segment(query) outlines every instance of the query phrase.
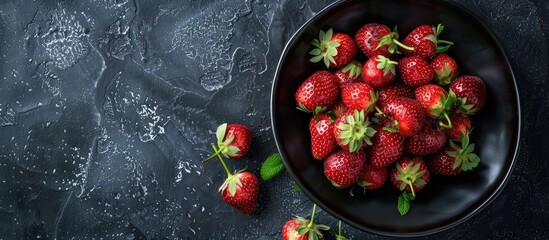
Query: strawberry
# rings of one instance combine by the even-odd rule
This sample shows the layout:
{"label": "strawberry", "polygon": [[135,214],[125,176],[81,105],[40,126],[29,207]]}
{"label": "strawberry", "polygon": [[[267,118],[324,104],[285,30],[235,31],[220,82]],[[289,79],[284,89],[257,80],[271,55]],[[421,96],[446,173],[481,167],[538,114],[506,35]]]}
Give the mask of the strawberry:
{"label": "strawberry", "polygon": [[226,123],[219,125],[216,131],[216,136],[219,150],[202,161],[204,163],[221,154],[222,154],[226,157],[235,159],[244,156],[249,150],[251,144],[252,138],[252,134],[251,130],[247,127],[243,125],[239,124],[229,124]]}
{"label": "strawberry", "polygon": [[362,70],[362,64],[357,61],[354,60],[352,61],[342,68],[340,68],[335,72],[335,76],[337,83],[340,88],[343,86],[350,84],[361,82],[361,78],[360,78]]}
{"label": "strawberry", "polygon": [[336,118],[340,115],[348,110],[348,109],[342,101],[336,101],[336,102],[328,107],[328,111],[327,112],[331,115]]}
{"label": "strawberry", "polygon": [[433,58],[430,64],[435,72],[435,79],[439,85],[446,85],[450,84],[453,79],[455,79],[458,73],[458,67],[456,62],[453,58],[448,55],[444,53],[439,53]]}
{"label": "strawberry", "polygon": [[418,133],[423,127],[425,123],[426,117],[425,112],[420,103],[416,100],[398,96],[394,96],[382,102],[381,107],[381,111],[389,118],[393,119],[392,126],[388,127],[394,131],[398,131],[402,135],[406,137],[412,136]]}
{"label": "strawberry", "polygon": [[357,83],[345,86],[341,88],[341,98],[343,102],[347,107],[349,109],[364,110],[368,114],[374,111],[375,107],[375,104],[377,100],[377,96],[375,91],[368,83],[360,82],[362,83]]}
{"label": "strawberry", "polygon": [[288,220],[284,225],[282,229],[282,240],[298,240],[323,239],[323,235],[322,231],[327,231],[330,229],[328,226],[314,223],[314,217],[316,210],[316,203],[313,208],[313,212],[310,220],[302,217],[297,216],[292,219]]}
{"label": "strawberry", "polygon": [[413,89],[406,85],[399,83],[394,83],[387,86],[379,89],[378,92],[379,97],[378,101],[382,106],[382,102],[389,98],[393,96],[400,96],[413,99],[415,98],[415,94]]}
{"label": "strawberry", "polygon": [[396,75],[395,66],[398,63],[387,58],[381,55],[377,55],[368,59],[363,66],[362,73],[362,77],[363,81],[369,84],[375,88],[383,87],[388,85],[394,80]]}
{"label": "strawberry", "polygon": [[319,113],[312,117],[309,124],[309,128],[311,136],[311,144],[312,154],[315,159],[321,160],[327,157],[338,145],[333,134],[333,120],[327,114],[323,113]]}
{"label": "strawberry", "polygon": [[447,135],[449,139],[456,140],[461,140],[462,138],[465,134],[469,134],[472,129],[472,125],[471,121],[468,116],[457,112],[454,113],[450,115],[450,120],[452,123],[452,127],[446,130]]}
{"label": "strawberry", "polygon": [[420,103],[424,109],[427,115],[435,119],[445,118],[447,123],[444,123],[442,120],[439,122],[440,126],[447,128],[451,128],[451,122],[449,118],[448,113],[452,107],[454,103],[456,98],[455,94],[451,90],[449,94],[444,88],[443,88],[438,85],[432,84],[426,84],[416,88],[415,93],[416,98]]}
{"label": "strawberry", "polygon": [[335,137],[337,142],[341,148],[349,152],[356,152],[362,150],[366,145],[370,145],[373,143],[369,139],[377,132],[369,125],[371,124],[368,118],[363,111],[353,110],[349,110],[339,116],[338,116],[334,124],[334,129],[333,133]]}
{"label": "strawberry", "polygon": [[[417,27],[410,32],[404,39],[402,43],[414,49],[412,50],[403,49],[404,54],[408,56],[417,55],[421,56],[422,58],[429,59],[437,52],[446,52],[454,43],[444,40],[437,39],[444,27],[441,23],[435,28],[428,25],[422,25]],[[443,46],[441,44],[447,44]]]}
{"label": "strawberry", "polygon": [[339,94],[339,91],[334,74],[328,71],[317,71],[304,81],[299,87],[296,92],[295,97],[298,109],[305,112],[312,112],[318,109],[326,108],[332,104],[336,101]]}
{"label": "strawberry", "polygon": [[253,174],[249,172],[242,171],[232,174],[226,169],[228,174],[227,178],[223,184],[219,189],[222,195],[223,200],[228,204],[245,213],[250,214],[254,211],[257,204],[257,200],[259,191],[259,183],[257,177]]}
{"label": "strawberry", "polygon": [[399,46],[412,50],[414,49],[404,45],[398,41],[398,35],[396,27],[393,32],[385,25],[376,23],[371,23],[363,26],[356,32],[354,38],[360,50],[369,58],[373,56],[380,55],[387,57],[389,57],[393,54],[398,52],[397,46]]}
{"label": "strawberry", "polygon": [[404,137],[397,133],[391,132],[387,130],[380,128],[376,128],[377,132],[372,138],[372,146],[367,149],[368,155],[370,157],[372,168],[381,168],[385,167],[399,159],[403,153],[403,149]]}
{"label": "strawberry", "polygon": [[472,115],[479,111],[483,106],[486,99],[486,87],[483,81],[479,77],[467,75],[459,77],[452,82],[449,88],[454,92],[458,99],[457,98],[458,109],[463,113],[468,115]]}
{"label": "strawberry", "polygon": [[398,199],[398,203],[397,208],[401,215],[405,215],[409,211],[410,205],[410,201],[416,198],[416,193],[423,189],[429,181],[429,170],[424,162],[421,157],[415,157],[411,160],[406,157],[398,161],[393,169],[390,174],[392,183],[403,192]]}
{"label": "strawberry", "polygon": [[339,68],[344,66],[350,62],[355,56],[357,52],[357,48],[353,39],[353,38],[346,34],[342,33],[336,33],[334,34],[332,29],[325,32],[320,30],[319,34],[319,38],[312,41],[312,45],[316,47],[308,53],[314,56],[309,60],[314,63],[319,62],[322,60],[326,67]]}
{"label": "strawberry", "polygon": [[473,152],[476,144],[469,144],[469,134],[466,134],[462,137],[460,146],[453,141],[449,141],[450,146],[432,156],[429,162],[430,169],[434,173],[442,175],[454,175],[458,174],[462,171],[470,171],[477,167],[480,161],[479,156]]}
{"label": "strawberry", "polygon": [[371,165],[366,165],[363,171],[361,176],[358,181],[357,184],[367,190],[372,190],[380,188],[386,182],[387,178],[387,167],[376,168]]}
{"label": "strawberry", "polygon": [[407,86],[415,87],[426,84],[432,81],[434,77],[434,72],[430,65],[425,59],[421,57],[416,55],[417,56],[412,56],[406,57],[400,60],[398,64],[399,71],[402,79]]}
{"label": "strawberry", "polygon": [[365,163],[366,159],[366,154],[361,151],[353,153],[346,151],[342,150],[338,150],[333,153],[327,157],[324,163],[324,172],[326,176],[335,187],[340,188],[344,188],[352,185],[356,183],[358,179],[361,175],[364,168]]}
{"label": "strawberry", "polygon": [[406,139],[404,146],[405,146],[405,152],[412,155],[421,156],[432,154],[437,152],[441,149],[446,145],[447,139],[446,134],[444,130],[434,125],[432,121],[428,121],[428,122],[419,133]]}

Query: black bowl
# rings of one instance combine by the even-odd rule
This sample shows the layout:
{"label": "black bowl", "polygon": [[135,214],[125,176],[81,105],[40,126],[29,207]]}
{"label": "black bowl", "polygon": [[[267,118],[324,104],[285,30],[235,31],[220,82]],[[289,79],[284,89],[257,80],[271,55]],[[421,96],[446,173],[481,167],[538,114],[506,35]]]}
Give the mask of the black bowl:
{"label": "black bowl", "polygon": [[[286,46],[279,62],[272,89],[271,108],[272,125],[276,143],[286,166],[305,194],[326,211],[347,223],[364,231],[391,236],[420,236],[442,231],[463,222],[485,207],[501,192],[510,175],[517,157],[521,126],[520,107],[517,86],[511,67],[500,45],[484,24],[470,12],[449,1],[415,0],[349,0],[332,4],[307,22],[297,31]],[[382,23],[392,27],[397,25],[402,38],[416,26],[424,24],[435,25],[442,22],[446,27],[441,36],[456,43],[448,53],[460,64],[460,73],[480,76],[487,84],[487,98],[484,109],[471,119],[475,127],[472,138],[482,162],[476,170],[451,177],[433,176],[427,186],[412,203],[410,211],[406,216],[400,216],[396,208],[399,191],[388,182],[379,190],[362,194],[360,190],[351,198],[348,189],[339,190],[333,187],[324,175],[321,162],[311,156],[308,126],[310,115],[297,111],[294,94],[299,85],[316,70],[324,69],[323,64],[310,64],[308,53],[312,48],[310,43],[320,30],[332,29],[352,35],[363,25],[372,22]]]}

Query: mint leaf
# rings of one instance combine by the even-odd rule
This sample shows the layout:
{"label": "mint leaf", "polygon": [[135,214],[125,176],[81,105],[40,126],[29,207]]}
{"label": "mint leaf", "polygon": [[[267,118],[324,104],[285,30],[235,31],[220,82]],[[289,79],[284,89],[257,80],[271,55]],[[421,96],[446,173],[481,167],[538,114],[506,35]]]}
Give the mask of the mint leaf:
{"label": "mint leaf", "polygon": [[408,212],[410,208],[410,203],[406,196],[405,195],[401,195],[398,197],[398,201],[397,208],[398,210],[401,215],[402,216],[408,213]]}
{"label": "mint leaf", "polygon": [[261,167],[260,172],[261,179],[264,181],[267,181],[274,177],[281,172],[284,168],[280,154],[276,153],[271,155],[264,161],[264,162]]}
{"label": "mint leaf", "polygon": [[301,190],[299,186],[294,182],[292,185],[292,188],[297,192],[301,192]]}

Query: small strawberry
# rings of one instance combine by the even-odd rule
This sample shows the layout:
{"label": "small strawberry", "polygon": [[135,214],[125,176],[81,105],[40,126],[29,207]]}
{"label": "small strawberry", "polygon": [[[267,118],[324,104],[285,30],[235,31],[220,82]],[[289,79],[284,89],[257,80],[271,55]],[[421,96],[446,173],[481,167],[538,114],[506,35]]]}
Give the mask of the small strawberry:
{"label": "small strawberry", "polygon": [[387,167],[376,168],[371,165],[366,165],[363,172],[357,183],[360,186],[367,190],[372,190],[380,188],[386,182],[387,178]]}
{"label": "small strawberry", "polygon": [[443,86],[450,84],[452,80],[456,79],[458,72],[458,67],[456,62],[453,58],[448,55],[444,53],[439,53],[433,58],[430,64],[435,72],[435,78],[438,84]]}
{"label": "small strawberry", "polygon": [[446,130],[447,135],[449,139],[454,140],[461,140],[462,138],[465,134],[469,134],[472,129],[472,124],[470,118],[466,115],[456,112],[450,115],[450,120],[452,123],[452,127]]}
{"label": "small strawberry", "polygon": [[296,92],[295,97],[298,109],[305,112],[312,112],[318,109],[326,108],[332,104],[336,101],[339,94],[339,91],[334,74],[328,71],[317,71],[304,81],[299,87]]}
{"label": "small strawberry", "polygon": [[252,139],[252,134],[251,130],[247,127],[241,124],[230,124],[224,123],[217,127],[216,133],[217,143],[219,148],[220,149],[201,162],[206,162],[220,154],[222,154],[226,157],[235,159],[243,156],[249,151]]}
{"label": "small strawberry", "polygon": [[344,66],[350,62],[355,56],[357,52],[357,48],[353,39],[353,38],[346,34],[342,33],[336,33],[334,34],[332,29],[325,32],[320,30],[319,34],[319,38],[312,41],[312,45],[316,47],[308,53],[314,56],[309,60],[314,63],[322,61],[328,67],[339,68]]}
{"label": "small strawberry", "polygon": [[322,231],[327,231],[330,229],[328,226],[314,223],[314,218],[316,210],[316,203],[313,208],[313,212],[310,220],[302,217],[297,216],[294,218],[287,221],[284,225],[282,229],[282,240],[308,240],[317,239],[315,240],[323,239],[323,235]]}
{"label": "small strawberry", "polygon": [[415,94],[413,89],[408,86],[401,83],[394,83],[387,86],[379,89],[378,92],[379,97],[378,101],[380,104],[387,99],[394,96],[400,96],[413,99],[415,98]]}
{"label": "small strawberry", "polygon": [[485,84],[479,77],[467,75],[456,78],[451,84],[450,88],[455,94],[458,97],[457,102],[459,111],[463,113],[468,115],[472,115],[479,111],[483,106],[486,99],[486,88]]}
{"label": "small strawberry", "polygon": [[373,112],[375,108],[375,104],[377,100],[377,95],[374,89],[367,83],[361,82],[362,83],[357,83],[345,86],[341,88],[341,98],[343,102],[347,107],[348,109],[357,110],[364,110],[366,114]]}
{"label": "small strawberry", "polygon": [[378,128],[376,134],[372,138],[372,144],[367,150],[368,155],[370,158],[371,164],[373,168],[383,168],[396,161],[400,158],[403,152],[404,146],[404,137],[397,133],[391,132],[382,128]]}
{"label": "small strawberry", "polygon": [[354,37],[355,41],[362,52],[369,58],[376,55],[382,55],[388,57],[398,52],[397,46],[411,50],[413,50],[413,48],[404,45],[398,41],[398,35],[396,27],[392,32],[386,25],[375,23],[371,23],[363,26],[356,32]]}
{"label": "small strawberry", "polygon": [[405,152],[411,155],[422,156],[432,154],[437,152],[443,148],[446,145],[447,139],[445,131],[432,123],[432,121],[428,121],[428,122],[419,133],[406,139],[404,146],[405,146]]}
{"label": "small strawberry", "polygon": [[[453,106],[456,98],[455,94],[451,90],[449,94],[444,88],[443,88],[438,85],[432,84],[426,84],[416,88],[415,93],[416,98],[420,103],[424,109],[427,115],[435,119],[440,119],[440,126],[447,128],[451,128],[452,125],[448,115],[448,113]],[[441,120],[446,119],[446,123]]]}
{"label": "small strawberry", "polygon": [[312,154],[315,159],[321,160],[327,157],[338,145],[333,134],[333,119],[325,113],[319,113],[314,116],[310,119],[309,127],[311,138],[311,144]]}
{"label": "small strawberry", "polygon": [[365,153],[361,151],[355,153],[351,153],[343,150],[338,150],[333,153],[327,157],[324,163],[324,172],[326,176],[335,187],[340,188],[344,188],[352,185],[356,183],[358,179],[361,175],[365,165],[366,157]]}
{"label": "small strawberry", "polygon": [[450,146],[432,156],[429,162],[430,169],[434,173],[442,175],[454,175],[458,174],[462,171],[470,171],[477,167],[480,161],[479,156],[473,152],[476,144],[469,144],[469,134],[464,134],[461,140],[461,144],[459,145],[449,140]]}
{"label": "small strawberry", "polygon": [[435,74],[433,70],[427,61],[423,58],[419,56],[411,56],[403,58],[399,61],[398,66],[401,77],[404,83],[409,86],[414,87],[420,86],[431,82]]}
{"label": "small strawberry", "polygon": [[362,64],[357,61],[353,60],[345,66],[336,70],[335,75],[337,82],[337,83],[340,88],[343,86],[350,84],[361,82],[361,78],[360,78],[362,70]]}
{"label": "small strawberry", "polygon": [[363,81],[371,85],[372,87],[377,88],[383,87],[388,85],[395,79],[396,73],[395,66],[399,63],[393,61],[388,58],[381,55],[377,55],[368,59],[363,66],[362,73],[362,77]]}
{"label": "small strawberry", "polygon": [[405,215],[409,211],[410,205],[411,200],[415,199],[416,193],[423,189],[429,181],[429,172],[426,165],[423,160],[419,157],[415,157],[411,160],[405,157],[397,162],[394,169],[390,173],[392,183],[403,192],[400,196],[399,195],[397,208],[401,215]]}
{"label": "small strawberry", "polygon": [[328,107],[328,111],[329,115],[331,115],[336,118],[340,115],[348,110],[348,109],[342,101],[336,101],[336,102]]}
{"label": "small strawberry", "polygon": [[392,131],[398,131],[402,135],[406,137],[412,136],[418,133],[422,129],[424,125],[426,120],[426,116],[425,112],[420,103],[416,100],[398,96],[394,96],[382,102],[381,107],[381,111],[389,118],[393,119],[392,126],[390,126],[386,129],[392,129]]}
{"label": "small strawberry", "polygon": [[[437,39],[444,27],[441,23],[435,28],[428,25],[423,25],[419,26],[412,30],[412,32],[407,35],[402,42],[404,44],[415,49],[411,50],[403,49],[404,54],[408,56],[417,55],[421,56],[422,58],[429,59],[437,52],[446,52],[454,43],[444,40]],[[441,44],[446,44],[444,46]]]}
{"label": "small strawberry", "polygon": [[334,129],[333,133],[339,146],[343,149],[350,152],[356,152],[361,150],[367,145],[371,145],[372,143],[370,139],[376,132],[371,126],[371,124],[368,118],[363,111],[353,110],[349,110],[339,116],[338,116],[334,124]]}

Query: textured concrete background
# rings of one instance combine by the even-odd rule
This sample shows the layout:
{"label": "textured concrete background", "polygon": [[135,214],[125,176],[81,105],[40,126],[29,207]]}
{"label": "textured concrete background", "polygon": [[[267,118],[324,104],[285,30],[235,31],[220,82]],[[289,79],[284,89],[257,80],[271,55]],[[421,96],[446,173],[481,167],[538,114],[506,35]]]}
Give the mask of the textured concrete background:
{"label": "textured concrete background", "polygon": [[[221,122],[240,122],[252,127],[255,136],[251,152],[244,159],[228,163],[231,169],[247,167],[255,173],[266,156],[277,151],[273,140],[269,114],[270,91],[276,64],[286,42],[299,26],[333,1],[323,0],[292,1],[288,0],[163,1],[129,0],[51,1],[8,1],[0,2],[0,239],[279,239],[281,225],[294,214],[309,216],[313,204],[302,193],[293,191],[291,178],[286,174],[268,183],[262,183],[258,211],[252,216],[244,215],[225,205],[216,191],[225,177],[222,168],[215,161],[203,166],[199,161],[210,152],[209,143],[214,141],[213,131]],[[549,83],[548,78],[549,2],[544,0],[458,0],[459,4],[473,11],[485,21],[507,52],[519,83],[522,103],[524,128],[519,160],[505,191],[487,208],[462,225],[433,236],[428,239],[511,239],[545,239],[549,218],[549,163],[546,158],[549,154]],[[362,232],[347,226],[343,230],[354,239],[376,239],[381,237]],[[336,228],[337,220],[321,210],[317,220]]]}

